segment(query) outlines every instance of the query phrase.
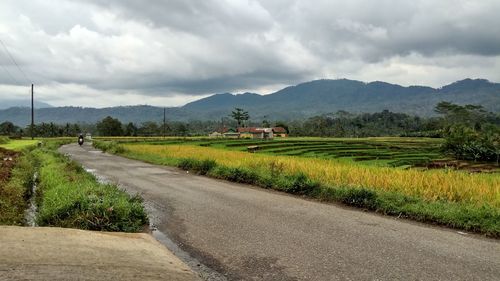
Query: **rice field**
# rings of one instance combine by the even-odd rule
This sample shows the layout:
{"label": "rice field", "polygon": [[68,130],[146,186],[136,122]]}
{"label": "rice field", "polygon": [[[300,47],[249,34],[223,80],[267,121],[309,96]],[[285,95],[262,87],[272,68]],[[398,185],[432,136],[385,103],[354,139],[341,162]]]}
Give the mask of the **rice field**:
{"label": "rice field", "polygon": [[38,140],[24,139],[19,139],[17,140],[10,140],[6,143],[4,144],[0,144],[0,147],[4,148],[9,150],[20,151],[25,148],[31,146],[36,145],[38,142]]}
{"label": "rice field", "polygon": [[[438,139],[414,138],[375,138],[353,139],[300,138],[280,139],[269,141],[245,139],[241,140],[215,139],[194,139],[196,138],[176,139],[172,138],[164,140],[152,139],[139,141],[139,143],[145,141],[149,144],[163,145],[184,144],[206,147],[211,147],[235,151],[247,151],[249,146],[254,146],[256,154],[262,154],[286,156],[295,156],[304,158],[336,159],[350,162],[354,161],[367,165],[385,166],[407,168],[411,166],[423,166],[435,160],[444,158],[439,151],[439,146],[442,141]],[[121,139],[120,141],[130,142],[131,139]]]}
{"label": "rice field", "polygon": [[[211,159],[222,165],[229,167],[242,167],[265,172],[271,170],[288,174],[303,173],[310,178],[327,186],[338,187],[367,188],[367,189],[392,192],[423,198],[430,201],[440,201],[460,202],[478,205],[486,204],[500,209],[500,175],[496,173],[490,174],[475,174],[450,170],[432,170],[424,171],[410,167],[422,159],[438,159],[443,157],[438,153],[439,140],[423,139],[378,138],[377,139],[293,139],[267,142],[251,140],[169,140],[146,143],[124,144],[127,153],[177,159],[188,158],[201,160]],[[246,152],[248,146],[260,146],[256,153]],[[392,166],[403,167],[407,169],[395,168]]]}

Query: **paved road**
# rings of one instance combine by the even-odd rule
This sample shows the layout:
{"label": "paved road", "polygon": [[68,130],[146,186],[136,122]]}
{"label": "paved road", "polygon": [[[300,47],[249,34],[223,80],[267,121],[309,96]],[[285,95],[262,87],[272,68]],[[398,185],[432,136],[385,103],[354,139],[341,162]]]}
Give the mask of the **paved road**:
{"label": "paved road", "polygon": [[61,148],[62,152],[67,153],[98,174],[118,183],[130,192],[138,192],[152,208],[151,214],[159,229],[186,251],[206,265],[224,274],[230,280],[482,280],[500,280],[500,241],[482,238],[478,236],[391,218],[334,205],[320,203],[248,186],[226,182],[189,174],[175,168],[161,167],[98,152],[92,148],[69,145]]}

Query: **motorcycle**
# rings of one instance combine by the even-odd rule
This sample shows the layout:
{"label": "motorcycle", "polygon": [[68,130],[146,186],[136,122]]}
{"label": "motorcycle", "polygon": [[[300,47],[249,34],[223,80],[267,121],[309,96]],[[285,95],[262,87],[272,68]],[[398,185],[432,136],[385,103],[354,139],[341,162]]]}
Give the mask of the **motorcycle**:
{"label": "motorcycle", "polygon": [[78,139],[78,143],[81,147],[82,146],[84,142],[84,138],[81,134]]}

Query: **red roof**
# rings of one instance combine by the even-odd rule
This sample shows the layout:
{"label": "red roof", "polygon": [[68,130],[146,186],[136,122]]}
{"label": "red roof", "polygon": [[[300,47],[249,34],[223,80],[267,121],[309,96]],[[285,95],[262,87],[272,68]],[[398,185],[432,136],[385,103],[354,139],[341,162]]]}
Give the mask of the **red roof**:
{"label": "red roof", "polygon": [[264,130],[263,128],[251,127],[240,127],[236,130],[240,133],[260,133],[264,132]]}
{"label": "red roof", "polygon": [[273,127],[272,130],[273,128],[273,132],[278,133],[286,133],[286,129],[282,127]]}
{"label": "red roof", "polygon": [[216,131],[216,132],[221,133],[225,133],[229,131],[229,128],[225,127],[220,127],[222,128],[218,128]]}

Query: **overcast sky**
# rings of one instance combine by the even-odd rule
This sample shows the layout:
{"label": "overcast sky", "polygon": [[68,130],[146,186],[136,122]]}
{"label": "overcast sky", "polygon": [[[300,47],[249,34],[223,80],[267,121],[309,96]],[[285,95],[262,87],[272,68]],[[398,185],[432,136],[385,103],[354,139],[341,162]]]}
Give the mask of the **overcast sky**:
{"label": "overcast sky", "polygon": [[468,77],[500,82],[500,0],[407,0],[343,0],[162,0],[151,1],[135,0],[52,1],[44,0],[1,0],[0,5],[0,38],[26,75],[27,79],[16,67],[0,44],[0,99],[26,97],[29,92],[28,83],[35,82],[37,98],[56,106],[67,105],[100,107],[120,105],[148,104],[162,106],[177,106],[213,93],[250,91],[265,94],[289,85],[322,78],[349,78],[368,82],[377,80],[406,85],[427,85],[437,87]]}

